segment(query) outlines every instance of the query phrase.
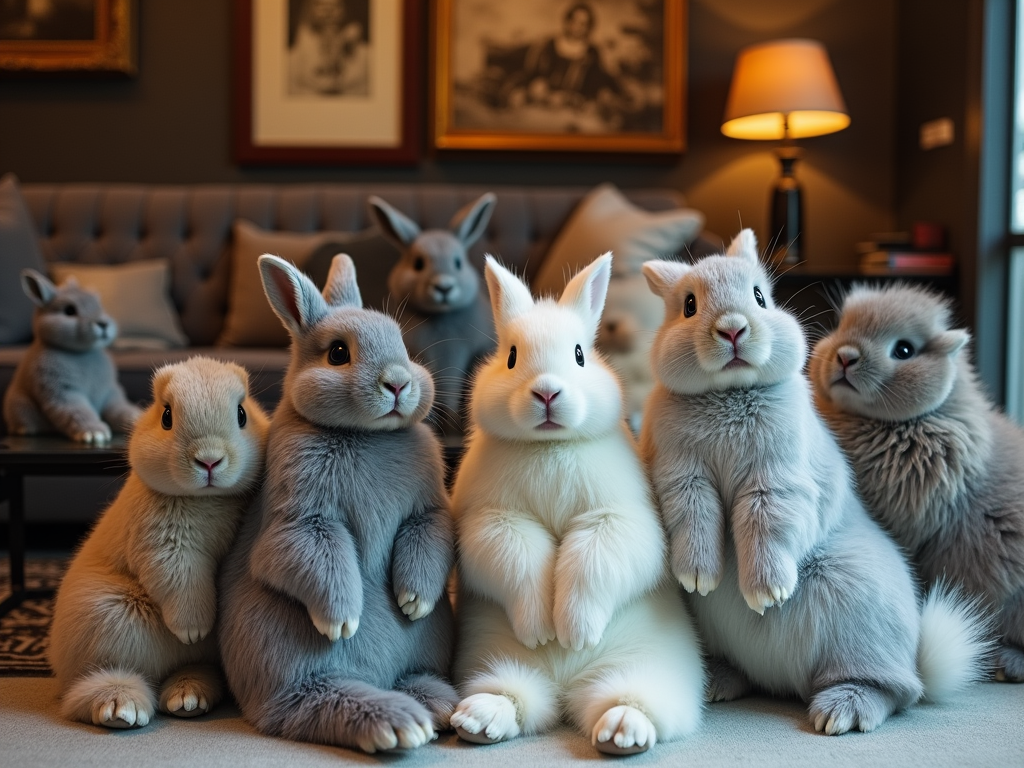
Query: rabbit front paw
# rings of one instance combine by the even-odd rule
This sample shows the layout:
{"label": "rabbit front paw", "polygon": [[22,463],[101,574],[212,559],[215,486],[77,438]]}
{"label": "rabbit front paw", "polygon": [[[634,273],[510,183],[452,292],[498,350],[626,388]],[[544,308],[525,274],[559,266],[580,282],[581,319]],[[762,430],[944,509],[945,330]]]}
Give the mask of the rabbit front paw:
{"label": "rabbit front paw", "polygon": [[410,620],[415,621],[426,616],[434,609],[435,601],[429,601],[417,594],[408,590],[403,590],[397,597],[397,601],[400,609]]}
{"label": "rabbit front paw", "polygon": [[797,563],[788,553],[770,553],[761,558],[761,566],[756,572],[743,574],[743,568],[740,575],[741,591],[748,606],[762,616],[766,609],[773,606],[780,606],[791,597],[797,587]]}
{"label": "rabbit front paw", "polygon": [[515,636],[522,644],[531,649],[535,649],[539,645],[544,645],[548,642],[554,640],[557,636],[550,609],[531,601],[521,600],[511,606],[508,615]]}
{"label": "rabbit front paw", "polygon": [[212,626],[202,627],[195,626],[189,627],[176,627],[168,626],[171,631],[183,644],[190,645],[198,642],[206,637],[212,629]]}
{"label": "rabbit front paw", "polygon": [[96,425],[91,425],[80,430],[73,431],[70,436],[72,440],[90,445],[104,445],[110,442],[112,438],[112,433],[110,427],[106,424],[101,422]]}
{"label": "rabbit front paw", "polygon": [[555,621],[557,636],[560,646],[577,651],[587,648],[593,648],[599,643],[610,619],[610,613],[592,604],[583,604],[577,603],[571,607],[566,607],[556,612]]}
{"label": "rabbit front paw", "polygon": [[308,612],[314,625],[319,632],[333,642],[343,638],[348,639],[352,637],[358,629],[359,623],[359,618],[355,617],[344,619],[340,621],[336,621],[322,616],[309,607]]}
{"label": "rabbit front paw", "polygon": [[705,596],[719,586],[722,575],[721,558],[708,552],[679,551],[684,547],[674,547],[672,558],[673,573],[680,584],[688,593],[698,592],[701,596]]}

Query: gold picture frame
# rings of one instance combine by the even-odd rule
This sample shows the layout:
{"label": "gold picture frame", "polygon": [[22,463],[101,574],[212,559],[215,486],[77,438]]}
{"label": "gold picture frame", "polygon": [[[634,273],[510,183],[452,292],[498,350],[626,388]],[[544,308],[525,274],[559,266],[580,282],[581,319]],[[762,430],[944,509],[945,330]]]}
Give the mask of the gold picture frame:
{"label": "gold picture frame", "polygon": [[132,75],[137,74],[136,37],[137,9],[135,0],[55,0],[49,4],[32,9],[31,3],[0,18],[0,71],[11,73],[90,72]]}
{"label": "gold picture frame", "polygon": [[468,3],[455,0],[436,0],[432,20],[433,101],[432,106],[433,147],[437,150],[506,150],[573,153],[678,154],[685,150],[687,0],[589,0],[585,2],[540,0],[476,0]]}

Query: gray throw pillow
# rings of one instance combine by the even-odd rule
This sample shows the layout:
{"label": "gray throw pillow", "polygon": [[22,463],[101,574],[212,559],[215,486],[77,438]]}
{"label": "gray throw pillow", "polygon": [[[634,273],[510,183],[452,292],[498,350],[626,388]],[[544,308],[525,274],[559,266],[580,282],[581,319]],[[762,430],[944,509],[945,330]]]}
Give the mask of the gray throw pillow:
{"label": "gray throw pillow", "polygon": [[30,342],[32,338],[32,325],[33,305],[23,291],[19,275],[23,269],[30,268],[44,274],[47,270],[39,247],[33,222],[19,190],[17,177],[12,173],[7,173],[0,181],[0,344],[21,344]]}

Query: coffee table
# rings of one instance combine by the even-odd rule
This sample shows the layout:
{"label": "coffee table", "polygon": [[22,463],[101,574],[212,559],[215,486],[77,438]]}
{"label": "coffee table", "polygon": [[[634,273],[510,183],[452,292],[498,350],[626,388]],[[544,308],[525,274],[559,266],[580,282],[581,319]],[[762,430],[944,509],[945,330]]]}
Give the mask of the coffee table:
{"label": "coffee table", "polygon": [[9,503],[9,546],[11,595],[0,603],[0,616],[4,615],[28,598],[50,596],[53,590],[27,590],[25,586],[24,567],[26,542],[25,537],[24,483],[26,477],[39,476],[124,475],[128,470],[125,437],[117,436],[109,445],[93,446],[73,442],[59,437],[0,437],[0,500],[6,499]]}

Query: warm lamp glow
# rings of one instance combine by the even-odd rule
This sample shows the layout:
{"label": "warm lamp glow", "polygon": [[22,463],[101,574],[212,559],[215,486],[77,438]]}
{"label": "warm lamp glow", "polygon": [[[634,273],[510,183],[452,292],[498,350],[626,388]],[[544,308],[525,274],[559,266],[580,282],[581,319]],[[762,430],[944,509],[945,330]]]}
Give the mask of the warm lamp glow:
{"label": "warm lamp glow", "polygon": [[750,46],[740,51],[737,57],[721,131],[731,138],[771,140],[804,138],[832,133],[846,128],[851,123],[827,53],[818,41],[802,39],[788,39]]}

